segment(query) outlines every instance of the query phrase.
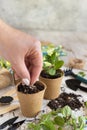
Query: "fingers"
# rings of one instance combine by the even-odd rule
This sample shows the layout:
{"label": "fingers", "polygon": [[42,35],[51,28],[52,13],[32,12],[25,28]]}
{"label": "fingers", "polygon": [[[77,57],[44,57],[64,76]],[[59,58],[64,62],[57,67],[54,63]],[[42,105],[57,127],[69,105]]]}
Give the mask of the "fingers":
{"label": "fingers", "polygon": [[37,80],[39,76],[42,69],[42,63],[43,65],[42,60],[42,55],[38,55],[40,56],[36,56],[38,57],[34,59],[33,63],[29,69],[30,74],[31,78],[31,85],[35,83]]}
{"label": "fingers", "polygon": [[42,67],[40,66],[33,66],[31,70],[31,80],[30,84],[32,85],[38,80],[41,70]]}
{"label": "fingers", "polygon": [[17,77],[16,78],[20,77],[18,78],[22,79],[28,79],[30,82],[30,75],[28,70],[26,66],[24,61],[22,60],[20,61],[18,61],[16,66],[15,64],[13,67],[16,73]]}
{"label": "fingers", "polygon": [[[18,54],[17,57],[14,59],[16,59],[15,62],[16,60],[15,64],[12,64],[15,71],[19,78],[20,77],[22,80],[22,82],[23,80],[25,84],[28,83],[28,79],[30,83],[30,84],[34,84],[35,82],[38,78],[42,69],[42,54],[41,49],[40,42],[36,42],[33,46],[33,43],[30,50],[30,47],[28,50],[27,48],[27,52],[26,54],[23,50],[24,53],[23,54],[20,50],[19,56]],[[13,63],[13,60],[12,61]]]}
{"label": "fingers", "polygon": [[15,80],[18,80],[20,78],[15,72],[14,75]]}

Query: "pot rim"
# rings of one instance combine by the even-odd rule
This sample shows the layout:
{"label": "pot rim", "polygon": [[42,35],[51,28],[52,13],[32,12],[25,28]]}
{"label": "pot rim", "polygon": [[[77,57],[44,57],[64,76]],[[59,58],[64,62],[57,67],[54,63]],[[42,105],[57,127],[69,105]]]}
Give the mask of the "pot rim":
{"label": "pot rim", "polygon": [[41,92],[46,90],[47,87],[45,83],[41,81],[37,81],[34,83],[38,83],[37,82],[43,85],[44,88],[41,90],[35,93],[29,94],[28,93],[26,94],[22,92],[18,91],[18,85],[22,82],[19,82],[16,86],[16,90],[17,92],[22,94],[25,95],[33,95]]}
{"label": "pot rim", "polygon": [[[62,69],[57,69],[63,74],[59,77],[55,78],[46,78],[42,76],[41,77],[41,73],[39,77],[43,78],[44,79],[51,80],[55,80],[60,78],[64,76],[64,73]],[[41,71],[42,72],[44,69]],[[41,82],[42,82],[42,81],[41,80]]]}

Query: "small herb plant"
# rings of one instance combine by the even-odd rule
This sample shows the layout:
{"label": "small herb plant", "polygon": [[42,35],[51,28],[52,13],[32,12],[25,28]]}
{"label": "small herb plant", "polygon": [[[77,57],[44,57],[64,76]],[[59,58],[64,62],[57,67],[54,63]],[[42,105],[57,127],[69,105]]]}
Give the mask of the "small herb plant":
{"label": "small herb plant", "polygon": [[81,71],[77,73],[79,74],[78,75],[82,77],[85,77],[86,76],[85,72]]}
{"label": "small herb plant", "polygon": [[66,54],[63,49],[61,45],[60,46],[56,46],[56,47],[52,44],[51,44],[47,46],[42,46],[43,58],[43,71],[44,69],[46,73],[50,75],[55,75],[58,69],[59,69],[63,66],[64,62],[64,61],[60,59],[61,56],[65,56]]}
{"label": "small herb plant", "polygon": [[85,100],[84,105],[87,109],[87,101],[86,102]]}
{"label": "small herb plant", "polygon": [[34,122],[28,124],[28,129],[31,130],[65,130],[65,128],[69,129],[70,130],[84,130],[85,124],[85,122],[86,118],[82,116],[81,116],[77,118],[76,118],[73,116],[71,108],[69,106],[65,106],[64,108],[57,109],[56,111],[52,111],[46,114],[41,115],[40,119],[39,120],[39,121],[34,123]]}
{"label": "small herb plant", "polygon": [[0,67],[3,68],[10,69],[11,68],[11,64],[9,62],[2,58],[0,58]]}

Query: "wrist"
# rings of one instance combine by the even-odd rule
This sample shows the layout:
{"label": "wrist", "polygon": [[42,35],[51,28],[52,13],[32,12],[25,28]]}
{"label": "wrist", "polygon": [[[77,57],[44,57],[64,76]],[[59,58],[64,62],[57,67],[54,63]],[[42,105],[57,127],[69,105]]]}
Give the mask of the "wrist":
{"label": "wrist", "polygon": [[0,21],[0,44],[5,44],[6,42],[7,40],[8,42],[9,36],[11,36],[12,32],[12,28],[5,23],[1,20]]}
{"label": "wrist", "polygon": [[10,43],[10,39],[13,39],[11,37],[13,33],[13,29],[1,20],[0,21],[0,56],[4,58],[5,58],[4,54],[5,56],[5,49],[6,51],[8,47],[9,49]]}

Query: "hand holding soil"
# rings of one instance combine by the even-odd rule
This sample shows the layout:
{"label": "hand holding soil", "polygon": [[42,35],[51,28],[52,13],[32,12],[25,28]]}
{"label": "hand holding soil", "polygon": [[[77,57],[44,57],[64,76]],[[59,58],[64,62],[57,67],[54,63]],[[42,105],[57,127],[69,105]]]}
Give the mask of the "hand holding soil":
{"label": "hand holding soil", "polygon": [[23,79],[26,78],[30,81],[30,84],[34,84],[38,77],[42,68],[42,57],[41,46],[39,41],[33,37],[25,33],[11,27],[7,25],[3,22],[0,19],[0,56],[1,56],[10,62],[12,65],[13,70],[15,71],[16,77],[17,78]]}

